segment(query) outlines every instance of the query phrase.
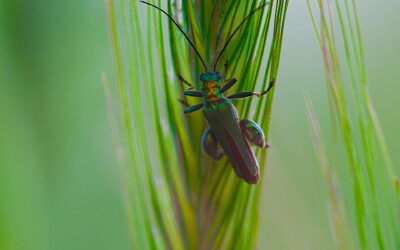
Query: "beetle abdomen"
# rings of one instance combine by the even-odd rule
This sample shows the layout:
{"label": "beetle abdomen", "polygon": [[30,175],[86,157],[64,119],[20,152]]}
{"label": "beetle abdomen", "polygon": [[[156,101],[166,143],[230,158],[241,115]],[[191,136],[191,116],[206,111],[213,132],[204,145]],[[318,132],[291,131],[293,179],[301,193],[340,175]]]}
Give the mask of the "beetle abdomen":
{"label": "beetle abdomen", "polygon": [[257,183],[259,178],[259,168],[258,163],[246,140],[243,135],[238,123],[237,111],[231,102],[227,98],[223,98],[217,101],[207,103],[203,109],[203,113],[207,120],[213,133],[217,138],[218,141],[225,152],[234,169],[237,176],[243,179],[247,182],[253,184]]}
{"label": "beetle abdomen", "polygon": [[[246,142],[246,155],[249,157],[244,157],[242,152],[238,147],[235,141],[231,136],[227,130],[225,130],[225,135],[229,144],[231,149],[232,149],[234,160],[229,160],[234,166],[235,171],[236,175],[243,179],[248,183],[252,184],[256,184],[259,179],[258,167],[258,163],[253,153]],[[255,173],[251,173],[251,169],[255,169],[256,171]]]}

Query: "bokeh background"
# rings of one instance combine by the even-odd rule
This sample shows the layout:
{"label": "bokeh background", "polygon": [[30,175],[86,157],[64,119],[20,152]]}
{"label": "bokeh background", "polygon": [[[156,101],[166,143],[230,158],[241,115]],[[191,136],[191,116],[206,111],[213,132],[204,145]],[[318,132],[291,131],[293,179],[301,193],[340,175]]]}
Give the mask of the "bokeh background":
{"label": "bokeh background", "polygon": [[[0,249],[129,249],[128,230],[121,193],[120,178],[113,146],[101,77],[102,71],[113,79],[113,65],[103,1],[95,0],[78,1],[24,0],[2,0],[0,4]],[[273,109],[269,156],[264,187],[261,214],[260,249],[334,249],[327,205],[327,193],[320,169],[315,159],[308,128],[304,98],[305,92],[310,95],[325,132],[329,132],[329,116],[322,61],[304,0],[292,0],[289,7],[276,95]],[[368,79],[372,96],[386,135],[391,155],[398,174],[400,162],[399,152],[400,130],[400,3],[396,0],[375,1],[363,0],[358,3],[361,26],[365,48]]]}

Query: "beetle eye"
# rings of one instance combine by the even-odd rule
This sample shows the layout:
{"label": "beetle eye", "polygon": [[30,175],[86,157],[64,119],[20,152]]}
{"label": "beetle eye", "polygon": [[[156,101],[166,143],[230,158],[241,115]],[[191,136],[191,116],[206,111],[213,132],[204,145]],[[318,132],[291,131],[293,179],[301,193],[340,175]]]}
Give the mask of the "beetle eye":
{"label": "beetle eye", "polygon": [[204,74],[202,74],[200,75],[200,79],[203,83],[205,80]]}

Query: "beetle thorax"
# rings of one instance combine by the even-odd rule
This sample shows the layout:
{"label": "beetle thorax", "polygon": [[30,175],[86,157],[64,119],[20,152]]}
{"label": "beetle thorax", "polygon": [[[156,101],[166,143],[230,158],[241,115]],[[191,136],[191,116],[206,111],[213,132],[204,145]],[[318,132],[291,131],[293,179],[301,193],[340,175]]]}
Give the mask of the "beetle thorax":
{"label": "beetle thorax", "polygon": [[203,88],[204,98],[206,102],[215,101],[221,99],[220,86],[218,82],[216,81],[209,81],[203,83]]}
{"label": "beetle thorax", "polygon": [[220,91],[220,83],[221,75],[219,72],[215,72],[209,71],[211,72],[207,72],[200,75],[200,79],[202,83],[202,88],[204,99],[205,102],[209,102],[218,100],[222,98]]}

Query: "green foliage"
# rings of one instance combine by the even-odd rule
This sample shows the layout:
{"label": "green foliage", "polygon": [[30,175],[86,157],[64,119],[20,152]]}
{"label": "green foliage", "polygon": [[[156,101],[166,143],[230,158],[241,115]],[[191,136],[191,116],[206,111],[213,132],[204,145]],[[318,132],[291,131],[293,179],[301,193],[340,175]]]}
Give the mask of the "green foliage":
{"label": "green foliage", "polygon": [[[159,12],[135,1],[121,0],[106,0],[117,79],[111,87],[105,84],[121,168],[121,172],[133,249],[206,249],[250,249],[255,247],[257,239],[260,197],[263,167],[261,171],[261,183],[251,186],[238,179],[226,159],[217,163],[204,156],[200,147],[200,139],[207,126],[200,112],[185,116],[178,100],[183,98],[183,87],[176,77],[178,73],[199,88],[199,74],[204,72],[202,65],[189,45],[173,24]],[[228,77],[237,77],[239,84],[235,91],[244,90],[248,91],[265,89],[270,82],[276,82],[283,32],[288,0],[273,1],[247,21],[241,30],[233,39],[220,61],[220,66],[229,61]],[[213,61],[228,37],[247,14],[265,1],[206,0],[202,1],[165,2],[157,1],[153,3],[168,11],[189,35],[208,65],[212,65]],[[236,102],[240,117],[253,119],[259,123],[267,136],[273,96],[273,90],[265,98]],[[261,167],[265,165],[265,149],[258,152]],[[195,104],[188,98],[189,104]],[[218,71],[224,72],[221,66]]]}
{"label": "green foliage", "polygon": [[[316,0],[315,10],[307,0],[308,6],[322,54],[324,64],[332,121],[332,133],[335,144],[330,158],[324,148],[318,123],[309,103],[310,120],[316,151],[329,187],[331,209],[338,249],[353,249],[354,245],[361,249],[399,249],[400,245],[399,217],[400,207],[399,198],[396,192],[396,181],[381,128],[368,91],[363,48],[355,1],[345,0],[334,0],[333,5],[328,1]],[[334,28],[337,24],[340,28],[340,34],[336,34]],[[338,179],[337,184],[334,177]]]}

